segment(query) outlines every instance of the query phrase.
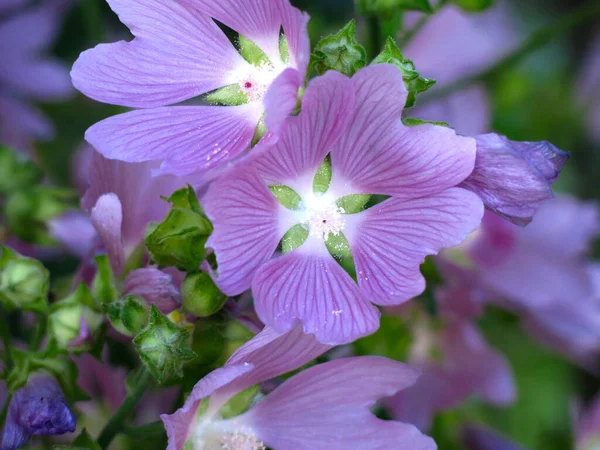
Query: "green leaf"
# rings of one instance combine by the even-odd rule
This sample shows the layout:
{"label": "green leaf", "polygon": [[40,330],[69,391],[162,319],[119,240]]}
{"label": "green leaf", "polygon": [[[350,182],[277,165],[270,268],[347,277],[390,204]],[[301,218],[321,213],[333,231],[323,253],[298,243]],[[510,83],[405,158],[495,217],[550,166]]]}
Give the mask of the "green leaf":
{"label": "green leaf", "polygon": [[271,64],[271,63],[268,57],[260,47],[250,40],[244,36],[240,35],[238,41],[238,48],[239,52],[244,59],[255,66],[259,66],[263,64]]}
{"label": "green leaf", "polygon": [[205,244],[213,229],[212,224],[204,214],[196,212],[190,209],[174,206],[164,220],[153,228],[145,238],[145,243],[153,261],[157,263],[160,267],[173,266],[185,271],[195,271],[205,258]]}
{"label": "green leaf", "polygon": [[354,214],[360,212],[364,210],[371,197],[371,194],[351,194],[341,198],[336,201],[336,205],[341,209],[344,214]]}
{"label": "green leaf", "polygon": [[370,14],[374,14],[382,16],[387,16],[396,11],[421,11],[427,13],[432,13],[433,9],[428,0],[356,0],[357,9],[362,15]]}
{"label": "green leaf", "polygon": [[181,287],[181,293],[183,300],[183,305],[186,311],[198,317],[208,317],[218,312],[224,306],[228,296],[221,292],[207,272],[195,272],[187,275]]}
{"label": "green leaf", "polygon": [[480,12],[485,10],[491,7],[495,2],[495,0],[450,0],[455,4],[466,11],[471,12]]}
{"label": "green leaf", "polygon": [[434,125],[447,127],[450,128],[449,124],[445,122],[437,121],[432,121],[423,119],[413,118],[403,118],[402,120],[403,124],[410,127],[417,126],[425,124],[430,124]]}
{"label": "green leaf", "polygon": [[219,106],[237,106],[249,103],[248,95],[242,90],[239,84],[233,84],[215,90],[203,95],[201,99],[208,103]]}
{"label": "green leaf", "polygon": [[277,200],[285,207],[291,210],[298,210],[302,201],[302,199],[294,190],[287,186],[283,185],[274,185],[268,187]]}
{"label": "green leaf", "polygon": [[297,224],[286,232],[282,239],[282,253],[285,254],[290,252],[298,248],[307,240],[309,235],[309,231],[305,224]]}
{"label": "green leaf", "polygon": [[0,193],[5,195],[23,189],[28,188],[41,182],[44,175],[43,171],[36,165],[24,156],[25,155],[0,144]]}
{"label": "green leaf", "polygon": [[429,89],[435,84],[435,80],[422,77],[417,71],[413,62],[409,59],[404,57],[397,46],[393,38],[389,37],[386,43],[384,50],[374,59],[373,64],[382,64],[380,63],[394,64],[401,72],[408,92],[408,96],[405,108],[409,108],[415,105],[417,95]]}
{"label": "green leaf", "polygon": [[327,37],[321,40],[317,45],[314,52],[311,64],[316,69],[319,74],[323,74],[329,70],[334,70],[342,73],[348,76],[352,76],[360,69],[366,65],[366,50],[356,41],[355,34],[355,21],[351,20],[347,25],[336,34]]}
{"label": "green leaf", "polygon": [[356,355],[377,355],[401,361],[407,361],[413,342],[413,334],[408,326],[400,316],[383,314],[380,320],[380,328],[373,334],[355,341],[352,345]]}
{"label": "green leaf", "polygon": [[195,358],[196,354],[191,350],[188,329],[174,324],[152,304],[151,308],[149,324],[132,340],[143,363],[153,375],[161,384],[172,378],[181,378],[183,374],[183,366],[189,361]]}
{"label": "green leaf", "polygon": [[313,191],[316,193],[326,193],[330,185],[332,174],[332,170],[330,160],[328,156],[323,162],[317,171],[313,180]]}
{"label": "green leaf", "polygon": [[12,310],[16,308],[43,313],[47,312],[48,308],[47,298],[49,290],[49,273],[42,263],[34,259],[22,256],[6,246],[0,246],[1,253],[0,258],[0,301],[8,310]]}

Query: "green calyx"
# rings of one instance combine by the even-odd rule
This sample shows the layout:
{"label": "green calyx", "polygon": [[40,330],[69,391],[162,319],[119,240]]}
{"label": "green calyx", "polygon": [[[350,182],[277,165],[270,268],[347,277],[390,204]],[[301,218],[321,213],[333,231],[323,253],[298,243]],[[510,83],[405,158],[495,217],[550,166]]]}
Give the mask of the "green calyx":
{"label": "green calyx", "polygon": [[366,65],[366,52],[363,46],[358,43],[355,36],[355,31],[356,23],[352,20],[336,34],[327,37],[321,40],[316,46],[312,58],[311,65],[321,75],[330,70],[334,70],[342,73],[348,76],[352,76],[360,69]]}
{"label": "green calyx", "polygon": [[218,312],[223,306],[227,300],[227,296],[219,290],[208,273],[204,272],[196,272],[187,274],[181,288],[181,293],[185,310],[198,317],[208,317]]}
{"label": "green calyx", "polygon": [[127,336],[134,336],[138,333],[148,324],[150,307],[142,297],[135,295],[126,295],[121,299],[106,305],[106,312],[109,319],[114,328],[121,333]]}
{"label": "green calyx", "polygon": [[288,209],[292,210],[296,210],[300,209],[300,204],[302,203],[302,199],[299,194],[289,187],[284,185],[274,185],[268,187],[271,192],[279,202],[282,205]]}
{"label": "green calyx", "polygon": [[6,309],[11,310],[18,308],[36,312],[45,313],[48,309],[48,303],[47,298],[49,290],[49,273],[42,263],[34,259],[22,256],[6,246],[1,246],[0,265],[0,301]]}

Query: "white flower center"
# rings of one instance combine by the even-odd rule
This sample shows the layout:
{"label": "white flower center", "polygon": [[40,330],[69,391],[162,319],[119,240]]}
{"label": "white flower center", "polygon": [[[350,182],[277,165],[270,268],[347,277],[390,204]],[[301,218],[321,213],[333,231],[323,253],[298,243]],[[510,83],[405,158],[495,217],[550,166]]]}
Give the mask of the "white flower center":
{"label": "white flower center", "polygon": [[248,96],[249,102],[253,102],[261,100],[274,80],[282,70],[277,70],[273,65],[263,62],[260,66],[248,65],[247,70],[237,73],[236,80],[239,85],[241,90]]}
{"label": "white flower center", "polygon": [[192,439],[194,450],[265,450],[266,446],[256,436],[249,428],[236,426],[232,420],[210,419],[206,418],[197,423]]}
{"label": "white flower center", "polygon": [[303,198],[304,209],[302,213],[304,221],[309,226],[309,235],[316,236],[326,239],[330,233],[337,235],[343,231],[346,222],[343,209],[336,205],[335,199],[326,193],[324,194],[316,194],[311,192]]}

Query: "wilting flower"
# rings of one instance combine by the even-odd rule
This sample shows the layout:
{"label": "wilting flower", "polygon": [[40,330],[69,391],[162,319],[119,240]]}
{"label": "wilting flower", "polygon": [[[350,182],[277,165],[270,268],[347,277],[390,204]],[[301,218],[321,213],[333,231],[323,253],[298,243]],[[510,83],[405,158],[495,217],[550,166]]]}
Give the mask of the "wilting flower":
{"label": "wilting flower", "polygon": [[[407,45],[404,54],[411,59],[422,74],[436,80],[436,88],[444,87],[462,77],[473,75],[488,68],[510,51],[519,42],[518,34],[505,2],[499,1],[485,12],[476,14],[463,12],[458,6],[449,4],[431,18]],[[491,109],[487,93],[483,85],[474,84],[447,97],[421,106],[418,101],[417,107],[409,112],[409,116],[450,123],[460,134],[473,135],[488,132],[491,118]],[[407,23],[411,21],[416,14],[406,14]]]}
{"label": "wilting flower", "polygon": [[550,185],[556,181],[563,165],[567,161],[569,154],[560,150],[547,141],[535,142],[522,142],[510,141],[506,137],[495,134],[476,135],[477,151],[475,167],[472,173],[460,186],[472,191],[482,199],[487,209],[518,225],[525,225],[530,223],[536,211],[547,201],[553,197]]}
{"label": "wilting flower", "polygon": [[423,431],[427,431],[435,414],[458,406],[473,395],[495,406],[506,406],[515,400],[515,387],[510,366],[501,354],[488,346],[473,320],[480,312],[479,299],[475,298],[475,290],[470,289],[468,281],[458,276],[447,280],[447,285],[435,292],[440,312],[440,320],[434,324],[424,320],[415,325],[414,342],[409,361],[410,365],[420,369],[422,373],[415,385],[385,400],[384,404],[394,419],[413,424]]}
{"label": "wilting flower", "polygon": [[37,375],[28,381],[26,385],[15,393],[10,402],[2,437],[1,450],[12,450],[17,449],[24,445],[32,435],[40,436],[57,435],[75,431],[76,419],[66,402],[64,395],[56,381],[51,377],[43,375]]}
{"label": "wilting flower", "polygon": [[55,101],[67,99],[74,91],[70,82],[67,68],[53,58],[43,54],[51,47],[59,32],[61,22],[71,2],[67,0],[43,0],[39,5],[16,11],[17,6],[26,6],[27,2],[11,2],[3,1],[0,7],[0,90],[0,142],[24,150],[30,148],[30,139],[50,139],[53,135],[53,127],[40,111],[29,104],[30,101]]}
{"label": "wilting flower", "polygon": [[[400,72],[393,66],[383,64],[362,69],[351,80],[336,72],[330,72],[312,82],[306,91],[301,115],[287,119],[286,132],[275,146],[263,151],[257,150],[247,165],[235,168],[212,185],[202,201],[215,229],[206,245],[214,249],[218,264],[216,282],[227,295],[238,295],[252,286],[256,309],[262,321],[280,331],[289,330],[299,319],[307,333],[313,333],[324,343],[345,343],[372,332],[379,326],[379,312],[372,303],[383,305],[399,304],[421,293],[426,284],[418,268],[427,255],[458,244],[479,224],[483,209],[480,200],[470,192],[456,187],[473,169],[475,154],[474,139],[456,136],[452,129],[431,125],[405,127],[399,119],[407,95]],[[357,282],[340,266],[332,254],[341,259],[353,259]],[[390,197],[369,209],[362,210],[367,201]],[[284,256],[273,256],[281,239]]]}
{"label": "wilting flower", "polygon": [[479,287],[487,291],[486,301],[497,303],[524,315],[525,323],[534,334],[544,342],[590,369],[596,369],[595,360],[600,351],[600,272],[597,266],[586,259],[586,254],[593,240],[600,231],[597,205],[582,202],[569,197],[559,197],[542,206],[529,226],[522,229],[486,212],[481,228],[468,245],[468,253],[476,264],[476,276]]}
{"label": "wilting flower", "polygon": [[169,438],[168,450],[181,450],[187,441],[191,441],[193,449],[205,449],[215,445],[234,449],[263,449],[267,446],[280,450],[293,449],[330,449],[333,441],[337,447],[366,449],[389,448],[423,450],[436,448],[435,443],[412,426],[398,422],[380,420],[369,411],[378,399],[390,395],[412,384],[417,377],[417,371],[401,363],[380,357],[361,357],[340,359],[309,368],[287,380],[241,415],[225,418],[219,413],[228,400],[243,390],[305,364],[328,349],[311,335],[305,335],[298,327],[283,335],[267,328],[246,344],[238,349],[223,367],[212,372],[197,384],[183,407],[170,416],[162,415]]}
{"label": "wilting flower", "polygon": [[[276,132],[281,122],[295,107],[299,88],[303,82],[310,52],[306,27],[308,16],[293,8],[287,0],[228,0],[217,2],[210,0],[109,0],[109,4],[136,37],[133,41],[104,44],[83,53],[73,67],[72,76],[74,85],[85,94],[99,101],[140,109],[110,118],[88,129],[86,139],[106,157],[131,162],[162,160],[160,171],[181,174],[207,170],[232,159],[249,147],[261,118],[266,111],[265,123],[270,132]],[[228,106],[169,106],[204,95],[205,102]],[[216,21],[239,33],[239,51],[229,40]]]}

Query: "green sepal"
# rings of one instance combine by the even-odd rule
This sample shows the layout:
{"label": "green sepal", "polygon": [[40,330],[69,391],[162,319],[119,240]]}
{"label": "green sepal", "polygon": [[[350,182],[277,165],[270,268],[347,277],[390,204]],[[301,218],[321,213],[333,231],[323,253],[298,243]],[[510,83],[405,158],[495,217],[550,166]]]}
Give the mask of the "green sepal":
{"label": "green sepal", "polygon": [[197,272],[193,273],[189,273],[184,280],[181,287],[181,293],[183,301],[183,305],[186,311],[198,317],[208,317],[218,312],[224,305],[228,297],[220,291],[208,273],[204,272]]}
{"label": "green sepal", "polygon": [[249,409],[257,395],[260,393],[260,385],[255,385],[244,390],[235,395],[226,402],[219,410],[220,415],[223,419],[227,419],[239,416],[247,410]]}
{"label": "green sepal", "polygon": [[284,185],[273,185],[268,188],[281,205],[291,210],[299,210],[302,199],[299,194],[295,192],[292,188]]}
{"label": "green sepal", "polygon": [[151,305],[149,324],[132,340],[143,363],[157,380],[162,384],[170,379],[183,377],[183,366],[196,357],[190,346],[188,329],[173,323],[153,305]]}
{"label": "green sepal", "polygon": [[105,306],[107,315],[113,327],[121,333],[127,336],[134,336],[140,332],[148,323],[149,315],[149,307],[146,301],[140,296],[130,294],[125,296],[117,301],[110,303]]}
{"label": "green sepal", "polygon": [[439,121],[432,121],[423,119],[415,118],[403,118],[402,121],[404,125],[411,127],[426,124],[441,126],[450,128],[450,125],[448,123]]}
{"label": "green sepal", "polygon": [[332,171],[331,164],[329,158],[326,158],[321,165],[317,171],[313,180],[313,191],[316,193],[325,193],[329,188],[331,181],[332,175]]}
{"label": "green sepal", "polygon": [[23,256],[6,246],[0,246],[1,253],[0,258],[0,301],[8,311],[18,308],[30,311],[45,313],[48,311],[48,305],[47,298],[49,290],[49,282],[50,276],[48,271],[41,262],[34,259]]}
{"label": "green sepal", "polygon": [[287,63],[285,64],[289,63],[290,58],[289,51],[289,46],[287,38],[283,33],[280,37],[279,44],[279,51],[282,62]]}
{"label": "green sepal", "polygon": [[28,188],[41,182],[44,175],[43,171],[36,165],[28,159],[23,154],[0,144],[0,194],[5,195],[19,190]]}
{"label": "green sepal", "polygon": [[354,214],[360,212],[364,210],[371,197],[371,194],[353,194],[342,197],[336,201],[336,205],[341,209],[343,214]]}
{"label": "green sepal", "polygon": [[96,269],[96,273],[92,283],[92,296],[98,304],[107,304],[116,301],[119,297],[119,290],[107,255],[99,255],[95,257]]}
{"label": "green sepal", "polygon": [[205,257],[205,244],[213,229],[212,224],[203,212],[199,213],[190,209],[174,206],[163,221],[156,225],[152,224],[150,232],[146,234],[145,243],[153,261],[160,267],[173,266],[185,271],[196,271]]}
{"label": "green sepal", "polygon": [[103,321],[104,316],[97,308],[89,290],[85,284],[81,283],[75,291],[67,297],[51,305],[48,320],[48,329],[51,339],[58,348],[66,349],[72,341],[78,337],[80,331],[82,318],[84,318],[89,329],[93,333],[99,328]]}
{"label": "green sepal", "polygon": [[271,63],[268,57],[261,48],[252,41],[245,37],[240,35],[238,39],[238,49],[241,56],[248,62],[256,66],[259,66],[263,64],[269,64]]}
{"label": "green sepal", "polygon": [[316,46],[312,57],[311,66],[315,68],[318,73],[322,75],[329,70],[334,70],[342,73],[348,76],[352,76],[359,70],[366,65],[366,50],[356,41],[355,34],[355,21],[351,20],[345,27],[340,30],[337,34],[331,35],[321,40]]}
{"label": "green sepal", "polygon": [[195,191],[193,187],[189,184],[185,187],[177,190],[172,193],[170,197],[166,198],[162,197],[164,200],[172,204],[172,206],[190,210],[195,212],[199,214],[204,214],[200,204]]}
{"label": "green sepal", "polygon": [[462,9],[469,12],[480,12],[485,10],[489,8],[495,4],[495,0],[450,0]]}
{"label": "green sepal", "polygon": [[202,100],[208,103],[218,106],[240,106],[248,103],[249,99],[247,95],[238,84],[233,84],[215,90],[203,95]]}
{"label": "green sepal", "polygon": [[305,224],[296,224],[286,232],[282,239],[282,253],[285,254],[290,252],[301,246],[308,238],[309,234],[309,230]]}
{"label": "green sepal", "polygon": [[325,240],[325,244],[328,251],[346,272],[356,281],[356,270],[349,242],[342,232],[336,234],[330,233]]}
{"label": "green sepal", "polygon": [[434,12],[429,0],[356,0],[357,9],[361,15],[374,14],[380,16],[388,16],[394,12],[401,11],[421,11],[429,14]]}
{"label": "green sepal", "polygon": [[429,89],[435,84],[435,80],[421,77],[414,64],[410,59],[404,57],[397,46],[393,38],[389,37],[386,42],[384,50],[374,59],[373,64],[379,64],[383,63],[395,65],[401,72],[408,92],[407,100],[404,108],[409,108],[415,105],[417,95]]}
{"label": "green sepal", "polygon": [[268,130],[267,131],[266,125],[264,119],[264,113],[259,120],[257,124],[257,126],[251,142],[251,148],[255,147],[261,140],[266,134]]}

